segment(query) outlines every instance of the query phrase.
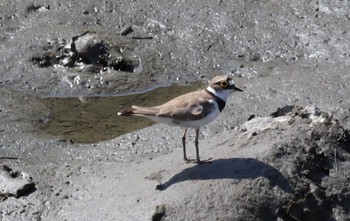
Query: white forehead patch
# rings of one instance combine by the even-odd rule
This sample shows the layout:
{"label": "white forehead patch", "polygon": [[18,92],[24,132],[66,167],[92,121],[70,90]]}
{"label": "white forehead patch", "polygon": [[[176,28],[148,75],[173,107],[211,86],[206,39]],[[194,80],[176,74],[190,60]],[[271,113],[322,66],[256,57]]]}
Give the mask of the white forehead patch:
{"label": "white forehead patch", "polygon": [[228,82],[230,86],[234,85],[234,80],[231,80]]}

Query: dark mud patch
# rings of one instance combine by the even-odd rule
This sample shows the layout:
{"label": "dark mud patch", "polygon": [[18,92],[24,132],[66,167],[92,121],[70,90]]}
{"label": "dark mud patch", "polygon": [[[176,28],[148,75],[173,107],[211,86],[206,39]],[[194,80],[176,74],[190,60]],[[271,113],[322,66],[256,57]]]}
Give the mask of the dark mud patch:
{"label": "dark mud patch", "polygon": [[[111,45],[106,42],[95,33],[85,32],[83,34],[72,37],[71,42],[64,39],[59,40],[55,39],[43,46],[42,51],[37,53],[32,56],[31,61],[35,64],[42,68],[51,66],[60,65],[69,69],[73,68],[77,71],[81,71],[81,70],[93,73],[97,73],[101,71],[105,71],[108,69],[113,69],[117,71],[130,72],[135,72],[140,66],[140,58],[133,54],[127,52],[118,45]],[[127,47],[125,44],[123,47]]]}
{"label": "dark mud patch", "polygon": [[66,141],[74,143],[93,143],[104,140],[108,140],[129,132],[143,128],[154,124],[154,122],[140,117],[123,117],[117,116],[117,112],[124,108],[132,105],[151,106],[161,104],[175,97],[188,92],[201,88],[201,81],[190,85],[180,85],[174,84],[168,87],[161,87],[153,90],[146,93],[121,96],[80,97],[48,97],[42,99],[43,104],[49,109],[49,113],[44,119],[40,120],[40,127],[49,133],[55,135],[62,137]]}

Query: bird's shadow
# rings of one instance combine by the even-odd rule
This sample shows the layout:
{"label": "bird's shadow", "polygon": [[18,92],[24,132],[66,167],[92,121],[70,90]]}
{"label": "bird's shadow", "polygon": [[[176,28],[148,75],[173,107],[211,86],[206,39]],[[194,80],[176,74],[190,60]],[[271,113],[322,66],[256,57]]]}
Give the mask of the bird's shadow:
{"label": "bird's shadow", "polygon": [[291,193],[293,191],[288,181],[278,170],[271,166],[261,161],[255,159],[249,158],[231,158],[227,159],[219,159],[211,161],[211,163],[196,165],[192,167],[185,169],[179,173],[175,175],[166,182],[162,184],[157,185],[156,190],[164,190],[174,184],[189,180],[202,180],[225,179],[254,179],[259,177],[263,177],[267,178],[270,182],[272,186],[276,186],[280,187],[283,191]]}

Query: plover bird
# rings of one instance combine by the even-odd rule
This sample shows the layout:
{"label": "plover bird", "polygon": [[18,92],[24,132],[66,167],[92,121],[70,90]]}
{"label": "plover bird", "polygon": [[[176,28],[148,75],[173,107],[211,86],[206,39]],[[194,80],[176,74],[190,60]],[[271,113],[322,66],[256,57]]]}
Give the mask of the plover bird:
{"label": "plover bird", "polygon": [[175,98],[161,105],[150,107],[133,106],[122,110],[117,114],[120,116],[138,116],[145,117],[157,122],[180,127],[185,128],[182,136],[183,154],[185,162],[190,162],[186,155],[186,134],[188,128],[194,128],[196,132],[195,142],[196,154],[196,163],[201,163],[199,155],[198,139],[200,128],[208,124],[218,117],[225,107],[227,99],[232,92],[237,91],[243,91],[243,90],[235,86],[234,82],[229,76],[216,76],[209,82],[209,86],[205,89],[188,93]]}

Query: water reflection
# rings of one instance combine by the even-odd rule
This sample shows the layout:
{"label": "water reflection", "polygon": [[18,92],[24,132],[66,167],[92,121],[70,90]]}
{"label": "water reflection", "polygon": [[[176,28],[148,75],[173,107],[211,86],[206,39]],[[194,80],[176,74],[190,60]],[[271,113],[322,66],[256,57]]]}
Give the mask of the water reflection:
{"label": "water reflection", "polygon": [[201,83],[198,82],[191,85],[183,86],[174,84],[167,87],[161,87],[146,93],[121,96],[81,97],[51,97],[43,98],[42,101],[50,112],[47,119],[42,122],[40,126],[46,131],[51,134],[56,135],[75,143],[94,143],[103,140],[111,139],[123,134],[144,128],[155,123],[151,121],[140,117],[123,117],[117,116],[117,112],[124,108],[132,104],[144,106],[151,106],[161,104],[168,100],[185,93],[201,88]]}

